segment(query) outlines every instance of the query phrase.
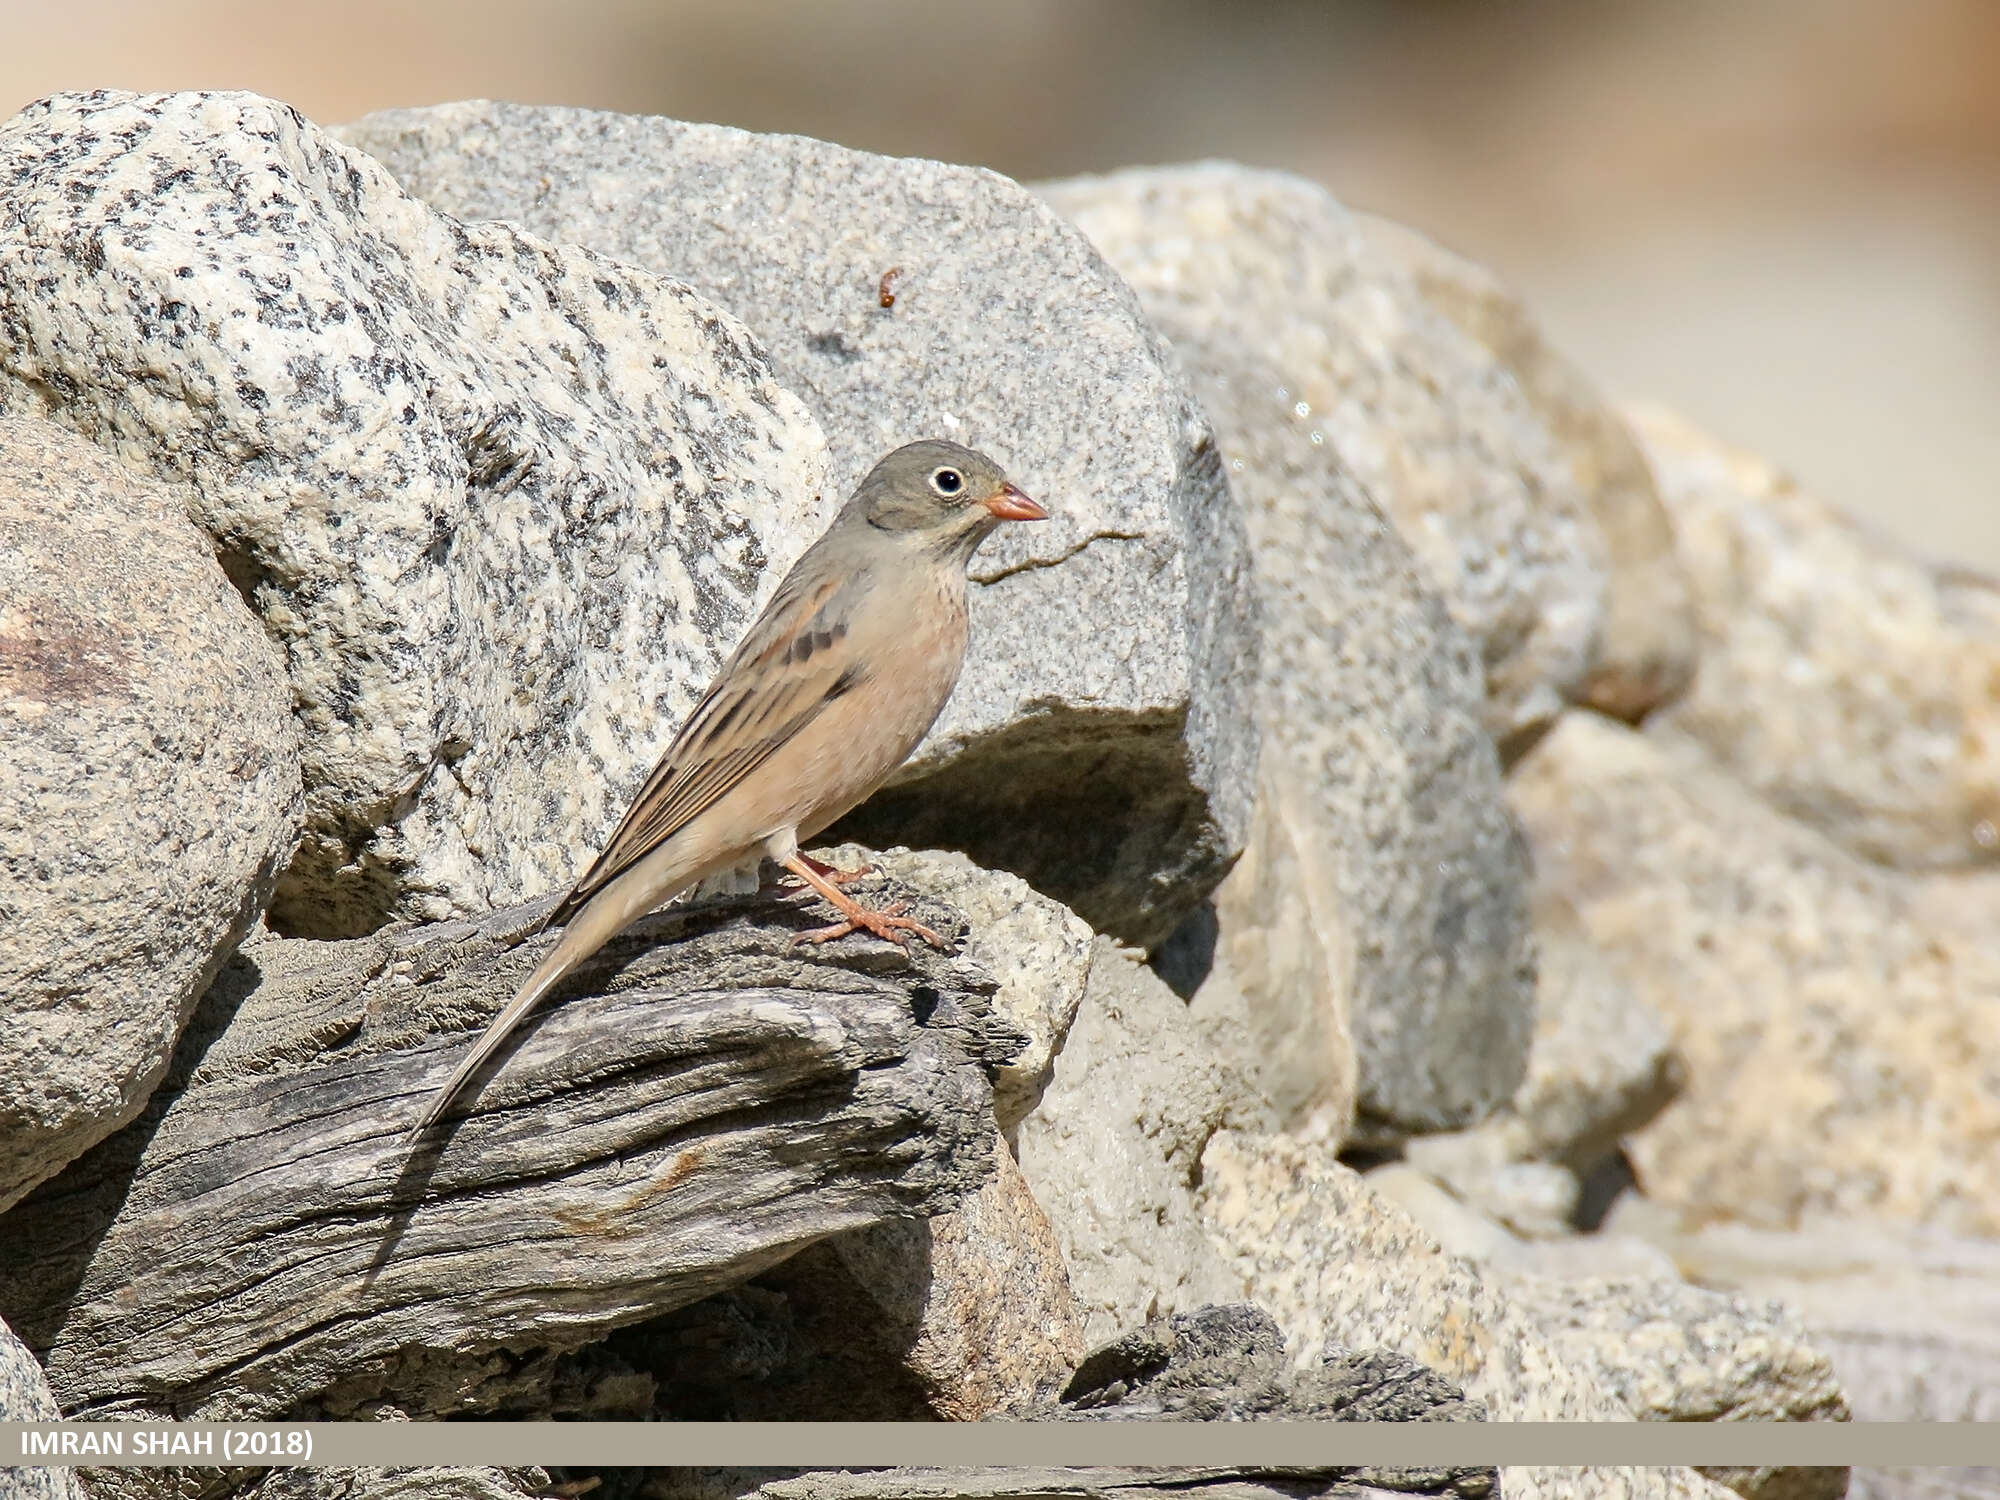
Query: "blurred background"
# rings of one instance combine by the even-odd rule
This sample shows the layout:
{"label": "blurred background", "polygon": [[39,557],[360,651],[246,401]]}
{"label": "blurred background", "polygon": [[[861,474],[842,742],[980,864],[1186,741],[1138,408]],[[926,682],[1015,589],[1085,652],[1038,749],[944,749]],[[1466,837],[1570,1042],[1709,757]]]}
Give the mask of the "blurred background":
{"label": "blurred background", "polygon": [[1349,203],[1405,221],[1495,269],[1517,287],[1555,340],[1614,394],[1653,397],[1789,468],[1806,484],[1932,556],[2000,571],[2000,0],[1022,0],[962,5],[930,0],[342,0],[68,0],[0,0],[0,114],[60,88],[254,88],[331,124],[380,107],[480,96],[647,112],[818,136],[877,151],[977,162],[1023,178],[1219,156],[1312,175]]}

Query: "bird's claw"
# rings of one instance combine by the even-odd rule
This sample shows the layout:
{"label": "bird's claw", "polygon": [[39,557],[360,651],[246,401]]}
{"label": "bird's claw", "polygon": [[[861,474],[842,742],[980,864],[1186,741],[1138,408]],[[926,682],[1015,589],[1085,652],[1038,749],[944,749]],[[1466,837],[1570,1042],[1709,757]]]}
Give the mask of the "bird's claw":
{"label": "bird's claw", "polygon": [[913,934],[941,951],[949,945],[936,932],[914,919],[899,915],[908,903],[899,901],[879,911],[857,906],[838,923],[804,932],[795,939],[796,944],[822,944],[864,930],[879,938],[903,945],[906,940],[903,934]]}

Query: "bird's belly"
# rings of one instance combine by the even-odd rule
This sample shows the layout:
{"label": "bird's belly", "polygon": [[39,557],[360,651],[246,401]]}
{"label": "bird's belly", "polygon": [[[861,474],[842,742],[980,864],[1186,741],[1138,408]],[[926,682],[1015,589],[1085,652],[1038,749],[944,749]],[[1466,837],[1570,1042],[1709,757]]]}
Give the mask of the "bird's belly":
{"label": "bird's belly", "polygon": [[797,772],[789,800],[800,837],[811,837],[872,794],[916,749],[947,700],[955,673],[943,681],[906,681],[904,695],[891,703],[857,691],[851,708],[846,699],[831,705],[802,732],[796,763],[784,769]]}
{"label": "bird's belly", "polygon": [[861,679],[823,708],[726,798],[702,816],[701,838],[734,849],[753,850],[781,858],[791,838],[810,838],[874,792],[916,748],[948,701],[963,661],[967,637],[963,599],[948,589],[940,596],[913,598],[910,610],[881,610],[848,638]]}

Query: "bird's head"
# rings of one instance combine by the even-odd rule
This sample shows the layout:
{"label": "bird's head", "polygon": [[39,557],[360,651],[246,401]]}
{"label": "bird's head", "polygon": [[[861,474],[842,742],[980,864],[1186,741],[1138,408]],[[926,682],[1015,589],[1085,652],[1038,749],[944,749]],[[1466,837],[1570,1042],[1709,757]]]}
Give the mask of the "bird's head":
{"label": "bird's head", "polygon": [[932,439],[908,444],[889,453],[864,477],[849,507],[875,531],[900,534],[918,543],[968,557],[982,539],[1003,522],[1046,519],[1047,512],[1009,480],[998,464],[983,454],[951,442]]}

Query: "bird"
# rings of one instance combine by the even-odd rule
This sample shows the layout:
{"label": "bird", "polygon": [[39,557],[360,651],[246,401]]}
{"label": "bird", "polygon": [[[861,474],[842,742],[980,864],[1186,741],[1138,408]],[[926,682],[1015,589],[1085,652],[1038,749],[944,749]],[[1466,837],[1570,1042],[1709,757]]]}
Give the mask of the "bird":
{"label": "bird", "polygon": [[921,742],[955,688],[968,644],[967,567],[982,542],[1004,523],[1045,520],[1048,514],[984,454],[946,440],[926,439],[894,449],[866,474],[825,531],[797,561],[680,726],[601,852],[542,922],[565,930],[437,1092],[407,1138],[413,1140],[434,1124],[537,1003],[576,967],[638,918],[694,888],[773,860],[838,910],[840,922],[802,934],[799,942],[827,942],[859,930],[901,943],[914,936],[942,948],[942,939],[894,905],[871,910],[838,888],[853,876],[802,855],[800,845],[871,795]]}

